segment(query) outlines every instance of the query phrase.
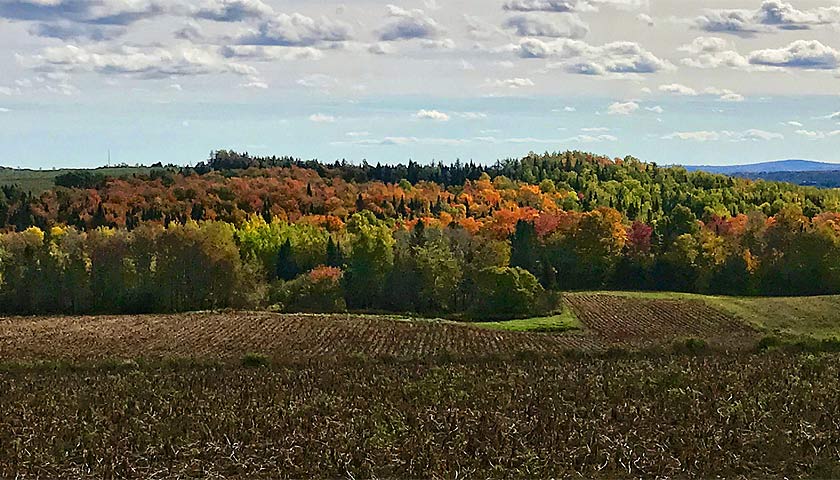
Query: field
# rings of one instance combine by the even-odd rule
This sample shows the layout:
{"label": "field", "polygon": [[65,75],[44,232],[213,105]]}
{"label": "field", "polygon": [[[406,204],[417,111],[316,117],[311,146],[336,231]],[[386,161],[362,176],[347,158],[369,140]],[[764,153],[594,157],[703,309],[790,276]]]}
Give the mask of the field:
{"label": "field", "polygon": [[[777,318],[759,323],[714,306],[720,300],[665,294],[578,293],[566,296],[567,310],[555,317],[480,324],[366,315],[285,315],[261,312],[209,312],[175,315],[73,317],[14,317],[0,319],[0,477],[262,478],[341,477],[505,478],[518,477],[739,477],[838,478],[840,466],[840,356],[830,353],[794,354],[783,351],[756,353],[757,341],[783,321]],[[692,350],[673,348],[687,338],[707,341],[709,346]],[[767,307],[780,316],[786,309]]]}
{"label": "field", "polygon": [[[0,185],[18,185],[24,190],[34,194],[38,194],[55,186],[54,179],[59,175],[73,171],[79,171],[74,169],[37,170],[4,168],[0,167]],[[102,168],[83,170],[93,172],[112,177],[119,177],[124,175],[139,174],[146,174],[150,172],[151,168],[147,167],[102,167]]]}
{"label": "field", "polygon": [[564,313],[553,317],[473,324],[392,317],[353,315],[289,315],[258,312],[216,313],[211,312],[175,315],[69,317],[21,317],[0,319],[0,358],[30,360],[54,359],[88,361],[118,358],[184,358],[236,360],[246,353],[256,352],[280,361],[327,357],[332,358],[357,355],[371,357],[423,358],[433,355],[451,355],[470,357],[527,352],[554,355],[572,350],[590,352],[604,351],[612,347],[633,348],[667,345],[678,339],[697,338],[722,349],[752,349],[759,338],[759,332],[750,326],[699,301],[650,299],[601,294],[573,294],[566,297],[568,308]]}
{"label": "field", "polygon": [[823,339],[840,338],[840,295],[800,297],[734,297],[702,295],[679,293],[615,292],[599,292],[600,295],[619,296],[639,300],[655,300],[685,302],[700,302],[722,313],[738,320],[766,334],[777,335],[782,337]]}

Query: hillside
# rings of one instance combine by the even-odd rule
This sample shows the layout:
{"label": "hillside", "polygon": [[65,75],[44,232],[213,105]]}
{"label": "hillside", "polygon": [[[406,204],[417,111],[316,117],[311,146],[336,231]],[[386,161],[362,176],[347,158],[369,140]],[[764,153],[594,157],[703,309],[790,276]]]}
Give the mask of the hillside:
{"label": "hillside", "polygon": [[836,171],[840,170],[840,163],[834,163],[805,160],[792,159],[788,160],[773,161],[751,164],[729,165],[714,166],[712,165],[685,165],[684,168],[689,171],[705,171],[710,173],[714,173],[730,175],[734,174],[792,172],[815,172]]}

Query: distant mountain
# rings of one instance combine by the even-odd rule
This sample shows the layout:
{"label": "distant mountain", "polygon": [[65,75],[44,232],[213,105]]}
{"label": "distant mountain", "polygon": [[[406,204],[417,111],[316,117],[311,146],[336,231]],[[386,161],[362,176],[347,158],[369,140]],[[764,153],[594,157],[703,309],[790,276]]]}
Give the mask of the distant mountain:
{"label": "distant mountain", "polygon": [[771,173],[782,172],[815,172],[840,171],[840,163],[835,163],[821,162],[805,160],[792,159],[751,164],[739,165],[714,166],[710,165],[697,166],[687,165],[683,167],[690,171],[703,171],[730,175],[741,174]]}

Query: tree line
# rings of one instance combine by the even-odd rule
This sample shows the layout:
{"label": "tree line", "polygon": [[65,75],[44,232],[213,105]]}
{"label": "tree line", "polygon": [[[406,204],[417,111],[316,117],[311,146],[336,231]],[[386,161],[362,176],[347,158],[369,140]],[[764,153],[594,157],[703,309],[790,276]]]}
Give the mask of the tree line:
{"label": "tree line", "polygon": [[307,165],[291,159],[247,161],[251,157],[217,152],[202,172],[166,169],[119,179],[78,174],[62,179],[62,184],[36,197],[9,186],[0,189],[0,217],[6,233],[0,234],[0,309],[6,313],[159,312],[218,308],[271,307],[288,311],[376,310],[469,315],[528,315],[552,310],[556,291],[583,289],[671,290],[738,295],[793,295],[840,293],[840,221],[837,192],[660,167],[630,158],[612,160],[578,152],[534,155],[485,167],[451,164],[445,175],[465,178],[458,184],[433,181],[445,172],[436,166]]}

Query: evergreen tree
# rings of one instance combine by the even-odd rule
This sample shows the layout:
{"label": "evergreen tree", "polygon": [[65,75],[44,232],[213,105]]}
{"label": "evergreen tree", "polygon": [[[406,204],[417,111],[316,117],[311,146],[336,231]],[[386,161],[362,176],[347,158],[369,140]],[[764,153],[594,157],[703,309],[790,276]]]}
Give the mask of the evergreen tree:
{"label": "evergreen tree", "polygon": [[277,278],[285,280],[291,280],[297,277],[299,273],[299,268],[293,257],[293,251],[291,242],[288,238],[281,246],[277,256],[276,273]]}

